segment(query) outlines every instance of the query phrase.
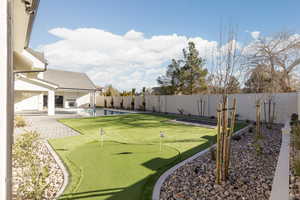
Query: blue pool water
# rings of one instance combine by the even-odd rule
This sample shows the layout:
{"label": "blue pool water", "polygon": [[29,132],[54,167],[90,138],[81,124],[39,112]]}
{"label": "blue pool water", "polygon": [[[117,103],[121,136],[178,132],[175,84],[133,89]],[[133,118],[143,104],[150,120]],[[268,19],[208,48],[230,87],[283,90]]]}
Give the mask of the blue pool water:
{"label": "blue pool water", "polygon": [[130,112],[123,111],[119,111],[106,109],[101,108],[98,108],[94,109],[88,109],[85,111],[88,115],[89,116],[103,116],[116,115],[125,114],[129,114]]}

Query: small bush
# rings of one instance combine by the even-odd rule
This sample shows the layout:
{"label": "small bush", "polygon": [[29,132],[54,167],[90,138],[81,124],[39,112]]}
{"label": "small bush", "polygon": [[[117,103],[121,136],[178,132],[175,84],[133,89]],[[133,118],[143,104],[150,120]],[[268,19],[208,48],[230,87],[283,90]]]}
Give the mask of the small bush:
{"label": "small bush", "polygon": [[258,156],[262,155],[263,150],[261,144],[259,142],[255,142],[254,145],[254,147]]}
{"label": "small bush", "polygon": [[249,129],[249,133],[252,133],[253,132],[253,128],[251,126]]}
{"label": "small bush", "polygon": [[294,113],[291,115],[291,121],[294,121],[292,122],[297,121],[299,120],[299,118],[298,114]]}
{"label": "small bush", "polygon": [[177,108],[178,112],[182,115],[184,114],[184,109],[181,108]]}
{"label": "small bush", "polygon": [[21,127],[25,127],[26,126],[26,122],[22,116],[16,116],[15,119],[15,127],[20,128]]}

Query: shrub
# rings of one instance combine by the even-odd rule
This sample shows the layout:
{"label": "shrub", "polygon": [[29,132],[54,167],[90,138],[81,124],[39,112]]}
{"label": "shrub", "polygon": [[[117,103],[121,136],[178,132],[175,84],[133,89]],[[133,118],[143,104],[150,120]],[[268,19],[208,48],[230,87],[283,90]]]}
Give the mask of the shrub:
{"label": "shrub", "polygon": [[22,177],[22,181],[18,182],[16,190],[17,199],[45,199],[45,191],[49,186],[47,179],[49,175],[49,168],[48,163],[43,162],[42,158],[38,155],[40,143],[39,139],[39,135],[35,132],[27,132],[17,137],[12,149],[13,161],[13,168],[16,169],[14,175],[18,177]]}
{"label": "shrub", "polygon": [[300,160],[298,159],[297,158],[294,162],[295,175],[298,176],[300,176]]}
{"label": "shrub", "polygon": [[299,117],[298,114],[294,113],[291,115],[291,121],[296,122],[294,121],[298,121]]}
{"label": "shrub", "polygon": [[177,108],[178,112],[182,115],[184,114],[184,109],[181,108]]}
{"label": "shrub", "polygon": [[156,112],[155,106],[153,106],[152,109],[153,112]]}
{"label": "shrub", "polygon": [[134,110],[135,108],[135,104],[134,99],[132,99],[131,104],[131,110]]}
{"label": "shrub", "polygon": [[26,126],[26,122],[22,116],[16,116],[15,119],[15,127],[21,128],[19,127],[25,127]]}
{"label": "shrub", "polygon": [[145,110],[146,112],[146,102],[143,100],[142,104],[144,112]]}
{"label": "shrub", "polygon": [[120,104],[120,108],[123,109],[123,107],[124,99],[122,97]]}
{"label": "shrub", "polygon": [[108,100],[104,99],[104,108],[107,108],[107,101]]}
{"label": "shrub", "polygon": [[112,108],[114,108],[114,100],[115,99],[111,98],[111,102],[110,103]]}

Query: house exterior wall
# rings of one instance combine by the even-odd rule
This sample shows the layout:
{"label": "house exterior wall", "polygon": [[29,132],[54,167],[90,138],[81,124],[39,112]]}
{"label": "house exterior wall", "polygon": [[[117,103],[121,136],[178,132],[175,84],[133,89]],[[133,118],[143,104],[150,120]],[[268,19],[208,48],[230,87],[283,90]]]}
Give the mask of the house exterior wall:
{"label": "house exterior wall", "polygon": [[39,92],[35,92],[21,91],[16,91],[15,94],[15,109],[16,111],[29,110],[40,110],[41,107],[43,103],[43,96],[40,95],[43,93]]}
{"label": "house exterior wall", "polygon": [[11,192],[12,176],[12,168],[11,163],[12,151],[11,153],[13,138],[13,119],[14,115],[13,104],[13,90],[14,86],[13,77],[13,67],[12,54],[13,50],[12,45],[12,30],[11,5],[11,1],[4,0],[0,2],[0,56],[0,110],[0,134],[1,132],[0,148],[0,199],[3,200],[12,198]]}

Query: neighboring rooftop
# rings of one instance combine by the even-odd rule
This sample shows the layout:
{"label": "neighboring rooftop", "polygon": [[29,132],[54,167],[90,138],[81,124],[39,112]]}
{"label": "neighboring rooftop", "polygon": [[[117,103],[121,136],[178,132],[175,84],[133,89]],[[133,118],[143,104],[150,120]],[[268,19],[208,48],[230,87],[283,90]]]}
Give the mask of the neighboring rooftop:
{"label": "neighboring rooftop", "polygon": [[53,83],[59,86],[59,88],[64,89],[83,89],[94,90],[97,88],[96,87],[90,79],[85,73],[77,72],[66,71],[49,69],[45,72],[43,72],[44,74],[43,80]]}

